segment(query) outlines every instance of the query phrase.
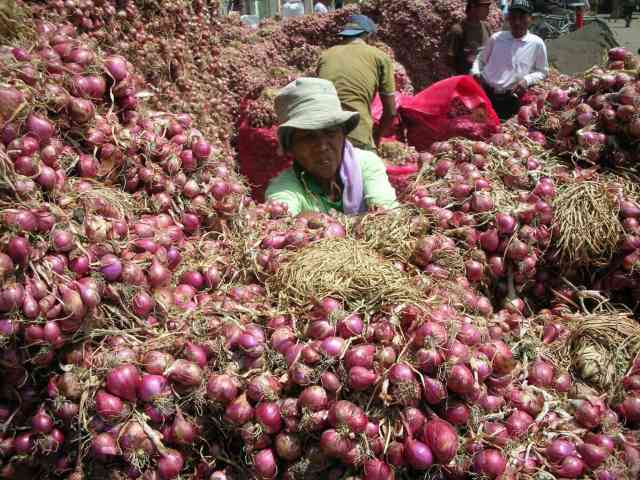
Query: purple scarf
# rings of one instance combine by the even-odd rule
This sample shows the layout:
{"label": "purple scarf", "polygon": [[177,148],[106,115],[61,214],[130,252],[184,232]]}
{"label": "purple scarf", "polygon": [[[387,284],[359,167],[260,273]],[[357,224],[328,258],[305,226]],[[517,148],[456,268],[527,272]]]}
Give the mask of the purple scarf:
{"label": "purple scarf", "polygon": [[347,140],[345,140],[343,155],[340,171],[340,176],[343,186],[342,198],[343,206],[343,212],[348,215],[363,213],[367,211],[364,194],[362,171],[359,163],[355,157],[355,150],[351,143]]}

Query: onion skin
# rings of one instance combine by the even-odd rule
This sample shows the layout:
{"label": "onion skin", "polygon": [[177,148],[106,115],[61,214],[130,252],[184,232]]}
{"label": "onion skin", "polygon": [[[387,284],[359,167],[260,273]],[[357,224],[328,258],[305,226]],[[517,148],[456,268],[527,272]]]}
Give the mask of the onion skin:
{"label": "onion skin", "polygon": [[276,478],[278,473],[278,468],[276,458],[272,449],[263,449],[256,454],[254,462],[254,466],[256,477],[260,480],[271,480]]}
{"label": "onion skin", "polygon": [[329,412],[328,420],[331,425],[336,428],[342,425],[347,426],[352,433],[362,433],[365,431],[368,419],[366,415],[362,409],[356,405],[346,400],[340,400],[332,405]]}
{"label": "onion skin", "polygon": [[446,422],[437,418],[434,418],[426,423],[423,433],[423,439],[432,452],[437,462],[443,464],[448,464],[456,455],[458,448],[458,435],[454,428]]}
{"label": "onion skin", "polygon": [[365,461],[363,468],[364,475],[363,480],[394,480],[395,476],[393,471],[387,464],[380,460],[376,458]]}
{"label": "onion skin", "polygon": [[485,476],[492,479],[500,477],[505,471],[507,466],[506,461],[502,455],[498,450],[490,449],[484,449],[473,459],[473,470],[474,472]]}
{"label": "onion skin", "polygon": [[114,395],[132,402],[135,402],[137,398],[137,389],[139,388],[142,378],[138,369],[134,366],[130,364],[124,364],[113,369],[107,374],[106,381],[107,390]]}
{"label": "onion skin", "polygon": [[184,464],[184,459],[181,453],[175,450],[169,449],[164,452],[158,462],[158,466],[157,468],[158,474],[161,480],[172,480],[178,476]]}
{"label": "onion skin", "polygon": [[429,469],[433,463],[433,454],[427,445],[419,441],[410,438],[405,441],[404,448],[404,457],[407,463],[415,470],[422,471]]}

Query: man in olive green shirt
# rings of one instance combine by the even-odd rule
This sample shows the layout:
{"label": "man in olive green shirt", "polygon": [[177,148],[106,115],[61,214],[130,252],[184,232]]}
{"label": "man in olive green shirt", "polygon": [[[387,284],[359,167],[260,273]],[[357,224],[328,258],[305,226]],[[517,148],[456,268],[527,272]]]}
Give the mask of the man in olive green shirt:
{"label": "man in olive green shirt", "polygon": [[[367,44],[366,41],[376,30],[375,22],[363,15],[353,15],[339,35],[344,39],[342,43],[323,52],[319,61],[318,70],[318,77],[331,81],[335,87],[344,110],[359,112],[361,118],[358,125],[347,137],[355,147],[374,150],[380,138],[391,126],[396,113],[395,98],[395,86],[393,62],[389,56],[380,50]],[[383,106],[383,112],[379,126],[374,133],[371,105],[376,93],[380,96]]]}

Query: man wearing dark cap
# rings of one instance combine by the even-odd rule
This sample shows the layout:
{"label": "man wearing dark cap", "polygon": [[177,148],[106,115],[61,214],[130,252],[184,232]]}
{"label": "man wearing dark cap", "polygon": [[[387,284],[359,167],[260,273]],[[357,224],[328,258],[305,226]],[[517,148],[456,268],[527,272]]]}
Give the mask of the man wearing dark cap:
{"label": "man wearing dark cap", "polygon": [[447,60],[449,65],[458,75],[468,75],[479,50],[488,40],[491,34],[487,20],[491,0],[468,0],[466,7],[466,17],[464,21],[453,26],[448,35],[448,39]]}
{"label": "man wearing dark cap", "polygon": [[[365,15],[353,15],[339,34],[342,39],[341,43],[323,52],[318,63],[318,76],[333,83],[338,93],[343,109],[357,112],[361,115],[357,127],[348,134],[348,139],[358,148],[374,150],[380,138],[391,126],[396,113],[394,69],[392,59],[381,50],[366,43],[376,32],[376,24]],[[374,132],[370,106],[377,92],[380,97],[383,107],[383,112],[378,129]]]}
{"label": "man wearing dark cap", "polygon": [[531,21],[532,7],[528,0],[513,0],[509,8],[508,18],[509,31],[501,31],[492,35],[476,58],[471,73],[482,85],[499,117],[503,120],[510,118],[518,111],[519,105],[518,97],[527,88],[543,80],[548,75],[548,64],[546,47],[542,39],[528,31]]}

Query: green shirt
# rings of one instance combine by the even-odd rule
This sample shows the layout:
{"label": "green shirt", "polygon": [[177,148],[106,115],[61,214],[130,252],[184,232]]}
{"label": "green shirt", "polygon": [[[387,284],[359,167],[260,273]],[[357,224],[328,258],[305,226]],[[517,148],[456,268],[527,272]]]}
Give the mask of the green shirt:
{"label": "green shirt", "polygon": [[359,39],[347,44],[334,46],[322,53],[318,67],[318,76],[333,83],[337,91],[344,110],[357,111],[360,115],[360,121],[357,127],[347,136],[363,145],[374,145],[372,136],[373,126],[373,121],[370,111],[370,106],[377,92],[382,95],[391,95],[395,93],[395,83],[393,62],[389,56],[379,49],[368,45],[363,40]]}
{"label": "green shirt", "polygon": [[[298,175],[294,166],[279,175],[270,182],[266,192],[266,199],[284,202],[293,216],[303,212],[328,212],[332,209],[342,212],[342,201],[333,202],[328,199],[319,186],[312,178],[304,174]],[[398,206],[395,191],[389,182],[383,161],[374,153],[354,148],[356,158],[360,165],[363,179],[363,186],[365,201],[368,207],[377,206],[388,208],[394,208]]]}

